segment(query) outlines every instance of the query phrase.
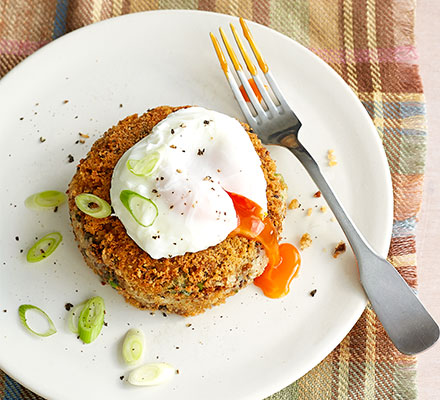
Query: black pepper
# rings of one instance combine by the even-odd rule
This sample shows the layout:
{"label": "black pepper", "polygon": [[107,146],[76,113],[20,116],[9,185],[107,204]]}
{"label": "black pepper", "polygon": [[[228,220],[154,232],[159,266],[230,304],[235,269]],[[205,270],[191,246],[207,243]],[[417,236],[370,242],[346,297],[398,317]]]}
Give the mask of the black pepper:
{"label": "black pepper", "polygon": [[70,153],[68,156],[68,162],[70,163],[74,162],[74,158]]}
{"label": "black pepper", "polygon": [[65,307],[66,311],[70,311],[70,310],[73,306],[74,305],[70,303],[66,303],[64,307]]}
{"label": "black pepper", "polygon": [[310,293],[310,296],[313,297],[314,297],[317,291],[317,289],[313,289]]}

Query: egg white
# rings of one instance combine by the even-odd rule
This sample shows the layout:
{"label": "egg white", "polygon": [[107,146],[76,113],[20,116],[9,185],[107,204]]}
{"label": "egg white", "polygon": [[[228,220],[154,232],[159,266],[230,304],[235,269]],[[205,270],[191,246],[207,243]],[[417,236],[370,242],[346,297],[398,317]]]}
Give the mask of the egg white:
{"label": "egg white", "polygon": [[[114,170],[110,192],[112,205],[116,215],[122,222],[129,236],[145,251],[153,258],[172,257],[190,252],[197,252],[220,243],[237,227],[237,217],[232,201],[226,191],[236,193],[255,201],[265,212],[267,210],[266,183],[259,158],[246,131],[237,120],[226,115],[199,107],[191,107],[176,111],[156,125],[150,134],[127,151],[118,162]],[[130,190],[153,201],[158,209],[158,215],[151,226],[144,227],[137,222],[120,200],[120,193],[124,190]],[[156,151],[160,153],[160,158],[152,174],[148,176],[137,176],[131,172],[127,166],[127,160],[139,160]]]}

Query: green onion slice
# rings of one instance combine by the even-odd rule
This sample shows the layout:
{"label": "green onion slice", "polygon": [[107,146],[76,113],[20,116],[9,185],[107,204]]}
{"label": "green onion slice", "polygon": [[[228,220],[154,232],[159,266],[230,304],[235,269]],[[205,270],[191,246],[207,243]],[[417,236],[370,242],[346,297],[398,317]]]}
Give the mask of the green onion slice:
{"label": "green onion slice", "polygon": [[68,315],[68,324],[69,330],[73,333],[78,334],[78,327],[79,317],[86,303],[87,302],[83,302],[71,308]]}
{"label": "green onion slice", "polygon": [[130,190],[123,190],[120,194],[120,199],[123,205],[125,206],[137,223],[144,227],[151,226],[154,222],[158,215],[158,209],[155,203],[149,199],[144,197],[137,193]]}
{"label": "green onion slice", "polygon": [[152,174],[155,170],[158,165],[158,162],[160,158],[160,152],[154,151],[143,158],[139,160],[131,159],[127,160],[127,167],[131,173],[137,176],[148,176]]}
{"label": "green onion slice", "polygon": [[109,283],[112,288],[117,289],[119,287],[118,283],[113,280],[110,280]]}
{"label": "green onion slice", "polygon": [[104,200],[93,194],[86,193],[82,193],[75,197],[75,202],[77,206],[80,210],[86,214],[96,218],[103,218],[108,217],[111,213],[111,207],[108,202]]}
{"label": "green onion slice", "polygon": [[145,341],[143,332],[137,329],[130,329],[127,333],[124,339],[122,347],[122,357],[126,363],[132,365],[137,363],[141,358],[143,354],[144,350],[144,341]]}
{"label": "green onion slice", "polygon": [[274,174],[274,175],[279,178],[282,183],[285,184],[285,180],[283,175],[281,173],[277,172]]}
{"label": "green onion slice", "polygon": [[84,306],[80,314],[78,324],[78,331],[80,339],[85,343],[90,343],[94,341],[97,337],[101,331],[104,321],[105,306],[102,297],[96,296],[88,300]]}
{"label": "green onion slice", "polygon": [[34,194],[28,197],[25,201],[26,207],[34,209],[47,208],[52,208],[58,206],[62,204],[66,201],[66,195],[61,192],[53,190],[49,190]]}
{"label": "green onion slice", "polygon": [[128,378],[128,382],[133,385],[140,386],[150,386],[162,384],[169,380],[175,374],[175,370],[170,364],[164,363],[150,363],[139,367],[130,372]]}
{"label": "green onion slice", "polygon": [[[57,332],[54,324],[50,317],[42,310],[38,307],[29,304],[25,304],[18,307],[18,311],[20,319],[24,327],[29,331],[38,336],[42,337],[46,337],[52,335]],[[45,332],[38,332],[34,330],[28,325],[27,321],[26,314],[28,310],[33,310],[43,316],[46,320],[49,326]]]}
{"label": "green onion slice", "polygon": [[35,243],[29,250],[27,254],[27,261],[32,263],[41,261],[51,255],[62,241],[62,235],[58,232],[54,232],[46,235]]}

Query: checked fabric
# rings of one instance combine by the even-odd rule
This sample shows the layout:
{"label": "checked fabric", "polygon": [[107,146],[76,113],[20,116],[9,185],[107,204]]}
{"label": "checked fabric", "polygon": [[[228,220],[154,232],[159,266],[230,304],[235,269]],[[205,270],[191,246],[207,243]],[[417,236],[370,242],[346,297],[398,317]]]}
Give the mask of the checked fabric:
{"label": "checked fabric", "polygon": [[[311,50],[337,71],[359,97],[374,122],[388,158],[394,190],[394,227],[388,259],[414,288],[417,282],[416,267],[415,228],[417,215],[421,202],[426,140],[426,126],[424,97],[418,70],[416,50],[414,46],[414,0],[171,0],[0,0],[0,77],[39,48],[68,32],[98,21],[128,13],[160,9],[198,9],[240,16],[268,26],[292,38]],[[352,330],[330,355],[306,375],[280,392],[271,396],[269,400],[320,399],[381,399],[410,400],[416,398],[415,372],[416,357],[401,355],[391,343],[372,309],[368,306]],[[0,400],[41,399],[0,370]]]}

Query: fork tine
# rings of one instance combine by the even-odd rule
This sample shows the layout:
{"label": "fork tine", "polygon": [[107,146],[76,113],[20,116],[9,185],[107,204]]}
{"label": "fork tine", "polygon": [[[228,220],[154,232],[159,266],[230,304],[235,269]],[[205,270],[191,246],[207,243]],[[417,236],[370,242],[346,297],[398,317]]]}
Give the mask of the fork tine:
{"label": "fork tine", "polygon": [[[261,53],[258,48],[248,27],[244,19],[240,17],[239,21],[243,31],[243,34],[249,43],[252,50],[258,63],[266,78],[271,88],[277,99],[283,108],[288,110],[289,107],[286,101],[270,71],[268,66],[264,60]],[[282,112],[282,110],[279,111]]]}
{"label": "fork tine", "polygon": [[274,117],[277,112],[276,107],[260,78],[257,70],[251,60],[248,53],[244,47],[242,42],[233,24],[231,22],[230,26],[234,36],[236,43],[239,48],[248,69],[251,74],[256,85],[268,108],[271,112]]}
{"label": "fork tine", "polygon": [[247,78],[244,73],[235,53],[226,36],[224,31],[221,27],[219,30],[224,44],[229,55],[233,63],[235,71],[241,82],[247,95],[248,95],[249,99],[255,110],[257,115],[261,115],[266,116],[266,114],[249,83]]}
{"label": "fork tine", "polygon": [[247,120],[252,126],[255,130],[255,126],[257,126],[257,120],[252,114],[242,95],[238,86],[234,78],[229,70],[225,55],[224,54],[216,37],[210,32],[210,36],[215,50],[221,66],[224,73],[234,95],[244,115]]}
{"label": "fork tine", "polygon": [[262,71],[266,74],[269,70],[268,66],[265,62],[260,52],[257,47],[248,27],[245,21],[241,16],[239,20],[245,37],[249,43],[253,52]]}

